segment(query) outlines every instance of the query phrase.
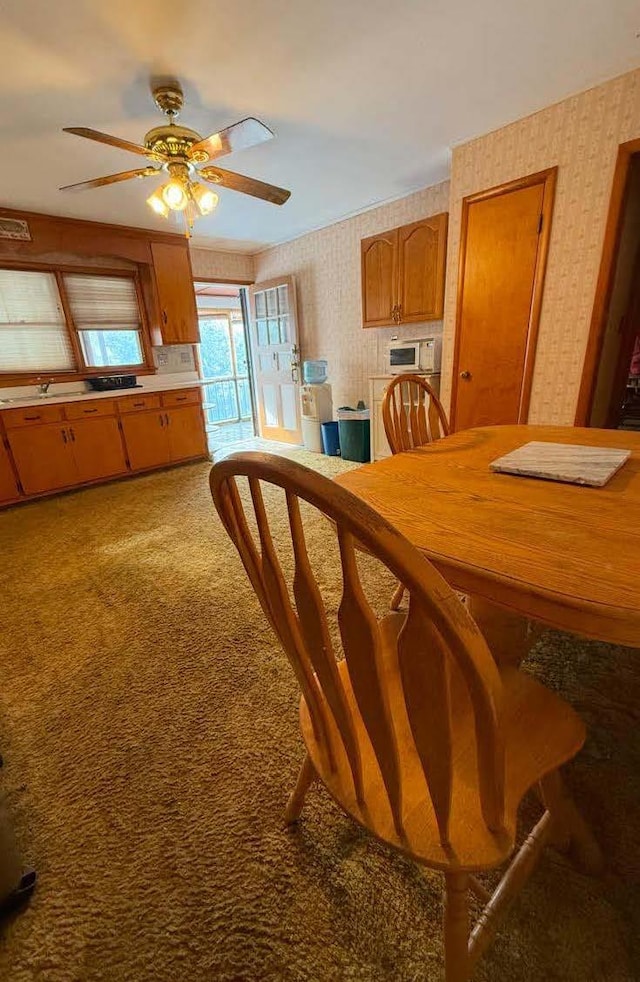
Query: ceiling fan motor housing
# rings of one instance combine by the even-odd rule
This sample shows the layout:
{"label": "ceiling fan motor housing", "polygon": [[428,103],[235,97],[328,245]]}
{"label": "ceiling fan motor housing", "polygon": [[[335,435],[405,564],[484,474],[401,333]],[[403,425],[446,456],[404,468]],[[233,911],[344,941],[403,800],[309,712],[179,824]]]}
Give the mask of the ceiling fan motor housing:
{"label": "ceiling fan motor housing", "polygon": [[194,162],[200,162],[208,159],[207,151],[196,151],[193,155],[189,154],[190,148],[201,140],[201,136],[195,131],[189,128],[174,124],[155,127],[145,135],[144,144],[150,152],[164,157],[179,158],[189,158]]}

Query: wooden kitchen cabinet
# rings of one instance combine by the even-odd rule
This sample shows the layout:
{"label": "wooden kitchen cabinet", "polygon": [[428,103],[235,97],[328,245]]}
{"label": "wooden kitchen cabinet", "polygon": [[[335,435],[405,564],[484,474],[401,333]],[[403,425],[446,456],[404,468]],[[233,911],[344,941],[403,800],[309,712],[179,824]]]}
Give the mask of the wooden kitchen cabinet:
{"label": "wooden kitchen cabinet", "polygon": [[126,473],[127,466],[121,434],[116,417],[104,417],[76,419],[67,428],[71,441],[71,446],[76,468],[76,483],[83,483],[116,476]]}
{"label": "wooden kitchen cabinet", "polygon": [[448,216],[446,212],[361,240],[362,303],[363,327],[392,326],[441,319],[443,315],[446,249]]}
{"label": "wooden kitchen cabinet", "polygon": [[0,503],[6,503],[19,499],[20,493],[15,474],[11,460],[3,439],[0,433]]}
{"label": "wooden kitchen cabinet", "polygon": [[161,338],[164,344],[199,343],[200,339],[192,271],[188,249],[184,246],[162,243],[151,243],[159,310]]}
{"label": "wooden kitchen cabinet", "polygon": [[397,302],[398,262],[398,229],[363,239],[361,243],[363,327],[385,326],[391,323],[392,311]]}
{"label": "wooden kitchen cabinet", "polygon": [[46,423],[9,429],[7,435],[10,448],[24,492],[28,494],[37,494],[62,488],[72,486],[76,483],[76,467],[71,444],[65,425],[60,423]]}
{"label": "wooden kitchen cabinet", "polygon": [[168,409],[165,416],[167,422],[166,431],[168,436],[170,461],[175,462],[203,455],[207,452],[206,435],[203,426],[200,405],[190,405],[179,408]]}
{"label": "wooden kitchen cabinet", "polygon": [[121,418],[121,424],[130,465],[133,471],[149,469],[155,467],[170,464],[169,445],[164,412],[158,411],[145,412],[131,413]]}

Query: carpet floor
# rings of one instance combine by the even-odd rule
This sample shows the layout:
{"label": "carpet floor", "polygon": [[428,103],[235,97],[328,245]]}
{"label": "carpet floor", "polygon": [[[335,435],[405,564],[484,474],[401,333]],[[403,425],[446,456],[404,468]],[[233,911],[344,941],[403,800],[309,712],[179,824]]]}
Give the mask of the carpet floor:
{"label": "carpet floor", "polygon": [[[8,802],[22,855],[40,874],[30,906],[0,924],[0,977],[14,982],[88,980],[139,982],[387,980],[410,982],[442,978],[441,882],[373,841],[336,808],[323,788],[311,789],[300,824],[292,831],[282,830],[283,809],[303,755],[297,720],[297,691],[292,673],[269,629],[212,506],[207,484],[208,464],[199,464],[54,498],[1,514],[0,748],[5,758],[0,787]],[[525,666],[576,706],[590,728],[587,747],[567,769],[567,782],[607,853],[609,872],[595,880],[577,873],[565,858],[549,849],[475,974],[477,981],[520,980],[531,982],[640,979],[640,652],[548,633],[540,641]],[[337,562],[323,518],[309,515],[309,540],[327,590],[335,589]],[[388,602],[393,582],[370,563],[366,570],[367,590],[382,604]],[[283,502],[274,491],[267,500],[277,523],[284,524]],[[347,464],[302,454],[332,473]],[[533,797],[522,806],[529,821],[538,809]]]}

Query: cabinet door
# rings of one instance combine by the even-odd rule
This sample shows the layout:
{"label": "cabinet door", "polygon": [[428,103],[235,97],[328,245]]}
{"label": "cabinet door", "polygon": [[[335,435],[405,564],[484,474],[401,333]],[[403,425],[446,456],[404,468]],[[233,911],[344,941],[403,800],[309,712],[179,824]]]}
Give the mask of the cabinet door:
{"label": "cabinet door", "polygon": [[0,502],[3,503],[17,499],[20,495],[12,465],[8,452],[1,437],[0,438]]}
{"label": "cabinet door", "polygon": [[402,324],[443,318],[447,225],[448,215],[444,213],[399,228],[398,263],[400,318]]}
{"label": "cabinet door", "polygon": [[169,453],[168,430],[164,413],[154,411],[128,414],[120,419],[128,457],[133,471],[169,464]]}
{"label": "cabinet door", "polygon": [[99,417],[101,418],[73,420],[66,428],[71,440],[72,450],[76,465],[78,482],[82,483],[126,473],[127,469],[122,439],[116,417]]}
{"label": "cabinet door", "polygon": [[364,239],[361,243],[361,265],[363,328],[388,325],[393,323],[393,309],[397,301],[398,253],[398,229]]}
{"label": "cabinet door", "polygon": [[69,436],[66,427],[58,423],[54,423],[13,429],[8,432],[8,440],[22,486],[26,494],[35,494],[73,485],[77,483],[76,469]]}
{"label": "cabinet door", "polygon": [[170,409],[165,414],[168,421],[169,453],[172,462],[205,455],[208,451],[200,406],[192,405],[181,408]]}
{"label": "cabinet door", "polygon": [[191,265],[188,250],[185,246],[160,243],[151,243],[160,312],[160,327],[163,343],[168,344],[198,343],[200,339]]}

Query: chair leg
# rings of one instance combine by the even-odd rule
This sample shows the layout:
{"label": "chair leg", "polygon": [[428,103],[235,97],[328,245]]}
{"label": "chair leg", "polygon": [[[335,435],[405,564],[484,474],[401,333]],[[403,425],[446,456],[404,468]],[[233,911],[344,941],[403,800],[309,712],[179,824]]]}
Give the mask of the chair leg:
{"label": "chair leg", "polygon": [[294,789],[289,798],[285,811],[285,824],[289,825],[295,822],[300,816],[306,795],[310,786],[316,778],[316,773],[313,767],[309,754],[307,753],[298,775],[297,781]]}
{"label": "chair leg", "polygon": [[391,601],[390,608],[393,611],[397,611],[399,608],[402,602],[405,590],[404,584],[399,583],[394,593]]}
{"label": "chair leg", "polygon": [[445,878],[446,886],[444,916],[445,972],[446,982],[467,982],[469,975],[469,964],[468,949],[469,935],[468,894],[469,882],[467,873],[446,873]]}
{"label": "chair leg", "polygon": [[594,836],[565,787],[560,772],[556,770],[543,778],[540,782],[540,788],[543,800],[561,834],[568,838],[576,864],[584,872],[595,876],[603,874],[605,867],[604,857]]}

